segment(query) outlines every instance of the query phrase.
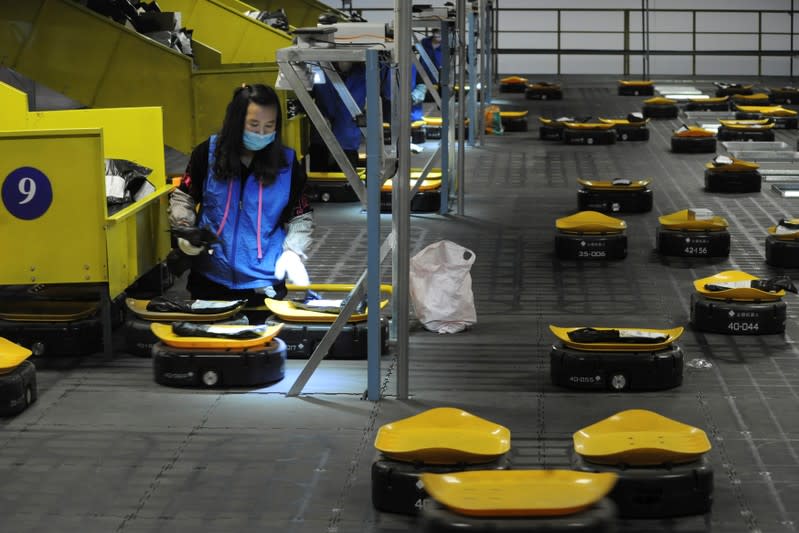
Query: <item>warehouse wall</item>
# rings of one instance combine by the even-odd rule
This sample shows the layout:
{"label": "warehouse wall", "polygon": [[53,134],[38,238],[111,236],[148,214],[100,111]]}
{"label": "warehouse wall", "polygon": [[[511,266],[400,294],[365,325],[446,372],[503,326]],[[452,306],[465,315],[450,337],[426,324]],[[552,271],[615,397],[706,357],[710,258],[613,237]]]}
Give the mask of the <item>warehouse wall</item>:
{"label": "warehouse wall", "polygon": [[[649,27],[650,75],[704,75],[787,76],[799,71],[799,61],[788,52],[799,47],[795,34],[799,29],[799,16],[791,8],[799,8],[799,0],[724,0],[649,0]],[[641,0],[494,0],[498,24],[497,44],[499,73],[540,74],[600,74],[623,75],[626,69],[632,75],[641,73],[643,65],[642,55],[633,53],[642,49]],[[352,9],[361,9],[369,22],[391,21],[393,13],[394,0],[352,0]],[[626,62],[623,53],[625,49],[631,51]],[[605,54],[580,52],[606,50]],[[443,5],[442,2],[420,2]],[[561,54],[553,53],[560,47]]]}

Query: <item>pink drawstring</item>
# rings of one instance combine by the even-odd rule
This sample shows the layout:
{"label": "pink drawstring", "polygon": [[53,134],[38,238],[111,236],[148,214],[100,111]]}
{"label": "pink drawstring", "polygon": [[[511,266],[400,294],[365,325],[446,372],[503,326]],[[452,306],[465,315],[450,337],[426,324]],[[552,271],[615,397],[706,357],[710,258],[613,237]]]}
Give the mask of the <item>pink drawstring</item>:
{"label": "pink drawstring", "polygon": [[227,219],[229,212],[230,203],[232,194],[233,180],[229,179],[228,191],[225,209],[222,220],[218,229],[216,233],[218,237],[223,229]]}
{"label": "pink drawstring", "polygon": [[262,259],[261,236],[261,227],[262,205],[263,186],[259,179],[259,197],[258,206],[257,229],[257,241],[258,255],[258,259]]}

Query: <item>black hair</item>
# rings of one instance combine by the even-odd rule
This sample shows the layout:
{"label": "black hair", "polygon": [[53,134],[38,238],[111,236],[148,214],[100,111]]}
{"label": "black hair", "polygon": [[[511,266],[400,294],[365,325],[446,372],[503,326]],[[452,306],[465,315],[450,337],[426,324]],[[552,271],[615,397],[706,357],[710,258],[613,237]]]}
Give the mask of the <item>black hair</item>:
{"label": "black hair", "polygon": [[254,84],[241,86],[235,90],[232,99],[228,105],[222,127],[218,135],[214,156],[213,172],[217,179],[227,180],[241,175],[244,170],[241,161],[242,154],[245,149],[243,145],[243,135],[248,106],[251,102],[261,106],[274,106],[276,110],[275,140],[265,149],[254,152],[250,167],[253,174],[264,183],[269,184],[275,180],[279,170],[287,165],[281,140],[282,116],[280,104],[277,94],[273,88],[262,84]]}

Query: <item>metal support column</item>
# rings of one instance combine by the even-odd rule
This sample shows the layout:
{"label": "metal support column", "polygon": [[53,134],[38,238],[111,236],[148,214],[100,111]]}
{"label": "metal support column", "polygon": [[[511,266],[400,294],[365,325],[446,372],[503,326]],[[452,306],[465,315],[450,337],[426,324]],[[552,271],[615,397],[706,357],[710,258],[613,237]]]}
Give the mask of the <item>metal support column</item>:
{"label": "metal support column", "polygon": [[392,230],[396,239],[394,264],[396,269],[394,278],[396,282],[392,293],[396,304],[396,313],[393,319],[396,323],[397,339],[396,347],[397,357],[397,399],[407,399],[409,394],[409,338],[409,264],[410,202],[409,191],[410,169],[410,145],[411,129],[410,125],[411,45],[411,3],[403,0],[395,0],[394,9],[395,46],[394,50],[398,77],[398,90],[395,96],[398,101],[399,140],[397,149],[398,169],[392,186]]}
{"label": "metal support column", "polygon": [[[380,207],[382,139],[382,135],[366,135],[367,212],[367,240],[368,244],[367,259],[367,307],[369,311],[367,327],[369,332],[367,343],[368,374],[367,379],[367,400],[376,401],[380,398],[381,351],[380,302],[381,261],[380,256]],[[380,102],[378,75],[367,75],[366,96],[367,102]],[[376,112],[367,113],[367,130],[373,132],[382,132],[381,108],[378,104]],[[365,63],[367,73],[378,73],[380,68],[377,50],[367,50]]]}
{"label": "metal support column", "polygon": [[475,36],[478,24],[477,15],[471,8],[469,4],[469,11],[467,15],[467,56],[469,87],[469,91],[467,95],[469,127],[468,142],[469,146],[474,146],[478,129],[482,120],[476,116],[477,105],[477,96],[479,92],[477,85],[476,60],[476,41]]}
{"label": "metal support column", "polygon": [[642,62],[642,79],[648,80],[650,75],[650,61],[649,46],[650,42],[649,37],[649,0],[642,0],[642,47],[643,51]]}
{"label": "metal support column", "polygon": [[457,66],[458,82],[457,125],[458,136],[457,143],[458,147],[456,179],[457,185],[457,215],[464,215],[465,165],[465,126],[464,128],[466,104],[465,87],[466,43],[466,0],[457,0],[456,12],[458,40],[457,38],[458,60]]}
{"label": "metal support column", "polygon": [[451,56],[453,34],[450,30],[450,23],[443,22],[441,26],[442,48],[442,66],[439,80],[440,86],[441,105],[440,109],[442,117],[441,137],[440,141],[442,178],[440,194],[441,198],[439,213],[443,215],[449,213],[449,199],[453,174],[451,166],[452,160],[452,152],[450,132],[451,89],[452,55]]}
{"label": "metal support column", "polygon": [[484,122],[485,120],[485,110],[486,104],[490,99],[488,92],[490,85],[490,80],[487,74],[487,54],[489,37],[487,31],[489,27],[489,23],[487,9],[487,0],[479,0],[478,9],[479,31],[479,80],[480,90],[478,94],[479,102],[478,114],[479,120],[478,136],[480,147],[484,144],[486,126]]}

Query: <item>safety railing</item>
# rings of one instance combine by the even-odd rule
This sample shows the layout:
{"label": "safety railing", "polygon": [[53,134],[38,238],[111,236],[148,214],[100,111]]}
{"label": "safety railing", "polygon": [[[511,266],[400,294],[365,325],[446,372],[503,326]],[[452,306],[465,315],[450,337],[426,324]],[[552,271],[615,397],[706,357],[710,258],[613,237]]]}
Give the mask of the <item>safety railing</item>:
{"label": "safety railing", "polygon": [[652,56],[651,72],[655,74],[716,75],[793,76],[795,48],[794,28],[796,13],[790,0],[790,9],[781,10],[667,9],[536,8],[495,6],[494,17],[494,72],[538,72],[556,74],[591,74],[606,73],[624,75],[636,74],[644,70],[644,61]]}

